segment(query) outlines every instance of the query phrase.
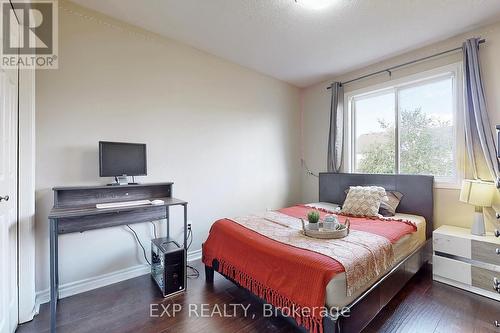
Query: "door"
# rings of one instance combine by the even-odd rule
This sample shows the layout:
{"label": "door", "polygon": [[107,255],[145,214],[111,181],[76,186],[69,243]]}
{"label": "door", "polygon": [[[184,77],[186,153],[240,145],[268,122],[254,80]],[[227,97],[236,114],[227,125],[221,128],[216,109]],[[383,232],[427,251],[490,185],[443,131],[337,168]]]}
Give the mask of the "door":
{"label": "door", "polygon": [[17,249],[17,236],[18,232],[17,217],[17,157],[18,151],[17,147],[18,139],[17,133],[18,127],[18,71],[13,69],[7,69],[0,67],[0,333],[10,333],[15,331],[18,321],[18,299],[17,264],[18,260]]}

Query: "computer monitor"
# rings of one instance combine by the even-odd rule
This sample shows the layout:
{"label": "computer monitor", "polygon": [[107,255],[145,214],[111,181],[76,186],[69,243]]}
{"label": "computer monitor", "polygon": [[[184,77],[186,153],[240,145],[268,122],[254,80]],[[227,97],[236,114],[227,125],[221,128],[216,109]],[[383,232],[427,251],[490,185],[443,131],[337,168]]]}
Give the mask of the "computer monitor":
{"label": "computer monitor", "polygon": [[99,161],[100,177],[106,177],[133,176],[143,176],[147,175],[146,144],[99,141]]}

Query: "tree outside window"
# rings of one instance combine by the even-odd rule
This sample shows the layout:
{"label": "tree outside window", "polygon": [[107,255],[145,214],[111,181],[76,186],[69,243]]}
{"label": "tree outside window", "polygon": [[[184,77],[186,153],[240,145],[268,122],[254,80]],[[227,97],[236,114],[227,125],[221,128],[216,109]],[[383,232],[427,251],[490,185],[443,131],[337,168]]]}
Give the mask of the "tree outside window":
{"label": "tree outside window", "polygon": [[394,173],[434,175],[437,179],[453,179],[457,177],[456,147],[455,128],[456,106],[454,102],[454,76],[449,75],[444,77],[406,86],[393,87],[384,91],[352,98],[352,108],[354,123],[353,162],[355,172],[390,174]]}

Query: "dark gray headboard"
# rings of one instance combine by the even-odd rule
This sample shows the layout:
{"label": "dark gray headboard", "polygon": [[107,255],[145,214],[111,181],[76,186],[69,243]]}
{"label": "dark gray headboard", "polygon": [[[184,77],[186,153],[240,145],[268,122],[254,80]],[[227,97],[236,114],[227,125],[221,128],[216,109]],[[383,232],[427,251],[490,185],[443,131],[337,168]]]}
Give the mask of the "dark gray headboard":
{"label": "dark gray headboard", "polygon": [[397,209],[398,212],[423,216],[426,220],[426,234],[428,239],[432,236],[433,226],[433,176],[415,175],[357,174],[347,173],[319,173],[319,201],[341,204],[344,202],[346,195],[344,191],[351,186],[362,186],[375,185],[383,187],[387,190],[399,191],[404,195]]}

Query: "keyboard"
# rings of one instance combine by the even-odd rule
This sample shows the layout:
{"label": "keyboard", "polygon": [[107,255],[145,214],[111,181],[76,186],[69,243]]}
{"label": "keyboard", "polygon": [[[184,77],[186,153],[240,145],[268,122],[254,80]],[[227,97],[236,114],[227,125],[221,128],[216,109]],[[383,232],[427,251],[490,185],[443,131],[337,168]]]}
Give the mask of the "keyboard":
{"label": "keyboard", "polygon": [[135,201],[117,202],[110,203],[106,203],[96,204],[96,209],[112,208],[128,207],[146,205],[151,205],[151,201],[149,200],[139,200]]}

